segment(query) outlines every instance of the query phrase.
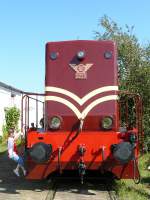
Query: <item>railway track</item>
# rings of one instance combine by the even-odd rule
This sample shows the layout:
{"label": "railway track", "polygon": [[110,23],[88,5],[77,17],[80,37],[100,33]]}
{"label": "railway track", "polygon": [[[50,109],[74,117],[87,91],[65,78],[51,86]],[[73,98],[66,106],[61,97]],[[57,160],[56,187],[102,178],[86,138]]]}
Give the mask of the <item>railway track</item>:
{"label": "railway track", "polygon": [[94,181],[89,181],[84,183],[83,185],[79,183],[79,181],[70,180],[68,181],[57,180],[56,182],[51,183],[51,187],[45,200],[88,200],[117,200],[117,195],[116,197],[115,191],[113,191],[111,182],[107,180],[99,181],[98,180]]}

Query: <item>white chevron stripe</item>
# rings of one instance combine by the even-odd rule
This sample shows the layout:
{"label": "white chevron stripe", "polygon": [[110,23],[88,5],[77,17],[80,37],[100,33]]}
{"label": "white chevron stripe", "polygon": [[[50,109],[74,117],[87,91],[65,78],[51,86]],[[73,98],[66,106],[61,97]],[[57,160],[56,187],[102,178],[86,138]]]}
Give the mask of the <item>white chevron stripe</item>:
{"label": "white chevron stripe", "polygon": [[118,98],[118,96],[116,95],[107,95],[109,96],[105,96],[97,99],[87,106],[82,113],[82,118],[84,119],[91,110],[97,105],[107,101],[113,100],[117,100]]}
{"label": "white chevron stripe", "polygon": [[75,113],[79,120],[81,118],[81,114],[80,111],[75,107],[77,106],[75,106],[70,102],[67,100],[60,97],[54,96],[46,96],[45,99],[47,101],[54,101],[64,104],[68,107]]}
{"label": "white chevron stripe", "polygon": [[45,88],[45,91],[55,92],[58,93],[63,94],[70,97],[76,101],[79,105],[83,105],[85,102],[94,96],[101,93],[109,91],[118,91],[118,86],[107,86],[96,89],[92,91],[87,94],[82,98],[79,97],[75,94],[65,89],[63,89],[61,88],[48,86],[48,87]]}
{"label": "white chevron stripe", "polygon": [[84,112],[80,112],[72,103],[67,100],[60,97],[54,96],[46,96],[45,99],[47,101],[54,101],[64,104],[68,107],[75,113],[79,120],[80,119],[82,118],[83,120],[91,110],[97,105],[104,102],[112,100],[117,100],[118,98],[118,96],[116,95],[107,95],[109,96],[105,96],[97,99],[87,106],[83,111]]}

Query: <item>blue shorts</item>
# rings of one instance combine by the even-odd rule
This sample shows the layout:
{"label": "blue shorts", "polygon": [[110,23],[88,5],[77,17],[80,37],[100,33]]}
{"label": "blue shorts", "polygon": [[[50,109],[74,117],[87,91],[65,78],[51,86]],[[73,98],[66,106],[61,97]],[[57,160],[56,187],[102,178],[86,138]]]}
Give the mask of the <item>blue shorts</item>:
{"label": "blue shorts", "polygon": [[24,166],[24,163],[22,157],[16,154],[17,153],[12,153],[14,154],[10,156],[10,159],[14,160],[16,162],[22,166]]}

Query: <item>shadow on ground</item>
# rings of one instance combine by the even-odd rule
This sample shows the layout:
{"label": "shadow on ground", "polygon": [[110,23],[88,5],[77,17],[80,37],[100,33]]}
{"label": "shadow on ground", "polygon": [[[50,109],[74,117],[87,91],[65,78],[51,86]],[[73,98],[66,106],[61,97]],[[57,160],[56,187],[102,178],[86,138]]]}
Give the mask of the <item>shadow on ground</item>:
{"label": "shadow on ground", "polygon": [[46,180],[42,181],[30,181],[25,179],[22,174],[20,177],[18,177],[13,173],[13,169],[16,167],[16,163],[9,159],[7,155],[7,152],[0,154],[0,196],[2,193],[13,194],[19,194],[20,189],[21,190],[30,191],[40,192],[43,191],[48,190],[49,184],[50,183]]}

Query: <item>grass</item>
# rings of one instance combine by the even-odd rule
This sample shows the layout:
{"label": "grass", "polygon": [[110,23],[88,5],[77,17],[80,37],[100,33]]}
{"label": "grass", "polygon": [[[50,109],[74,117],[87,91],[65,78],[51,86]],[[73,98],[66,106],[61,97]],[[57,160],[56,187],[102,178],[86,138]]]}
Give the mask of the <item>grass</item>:
{"label": "grass", "polygon": [[119,199],[120,200],[150,200],[150,171],[147,170],[147,166],[150,165],[150,154],[146,153],[148,154],[143,155],[140,159],[139,163],[139,167],[141,176],[141,183],[138,184],[138,185],[133,182],[133,180],[124,180],[116,181],[116,189]]}

